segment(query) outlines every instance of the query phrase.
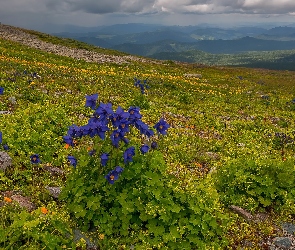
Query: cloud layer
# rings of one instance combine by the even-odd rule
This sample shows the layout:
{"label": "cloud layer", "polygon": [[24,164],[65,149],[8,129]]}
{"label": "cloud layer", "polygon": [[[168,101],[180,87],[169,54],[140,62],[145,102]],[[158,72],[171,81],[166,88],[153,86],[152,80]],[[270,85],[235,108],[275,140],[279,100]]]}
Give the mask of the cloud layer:
{"label": "cloud layer", "polygon": [[295,14],[295,0],[0,0],[0,22],[17,26],[51,32],[52,25],[60,27],[65,24],[70,24],[84,26],[90,26],[105,25],[119,23],[133,22],[153,23],[171,25],[186,25],[204,22],[219,24],[225,22],[232,24],[239,22],[243,22],[254,21],[258,22],[273,19],[274,22],[281,21],[285,21],[292,22]]}
{"label": "cloud layer", "polygon": [[213,13],[217,14],[224,13],[266,14],[286,14],[295,12],[295,0],[180,0],[106,0],[28,0],[1,0],[0,7],[2,11],[6,10],[38,12],[42,11],[75,12],[79,12],[99,14],[116,13],[159,13],[163,12],[172,13],[193,13],[202,14]]}
{"label": "cloud layer", "polygon": [[287,14],[291,12],[295,12],[295,0],[224,0],[146,0],[88,0],[43,0],[47,7],[57,9],[61,9],[64,11],[80,11],[88,13],[95,13],[99,14],[119,12],[124,13],[155,13],[159,12],[178,13],[196,13],[201,14],[214,13],[218,14],[223,13],[236,13],[259,14]]}

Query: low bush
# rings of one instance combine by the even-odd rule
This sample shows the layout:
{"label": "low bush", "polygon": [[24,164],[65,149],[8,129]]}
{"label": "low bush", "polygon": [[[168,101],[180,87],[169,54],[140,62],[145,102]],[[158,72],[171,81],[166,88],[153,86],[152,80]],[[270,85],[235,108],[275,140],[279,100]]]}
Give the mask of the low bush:
{"label": "low bush", "polygon": [[239,159],[231,162],[217,170],[216,177],[216,186],[223,202],[227,205],[237,205],[252,211],[262,208],[273,208],[279,210],[284,208],[295,201],[295,175],[294,160],[278,161],[280,160],[262,160],[259,162],[252,160]]}

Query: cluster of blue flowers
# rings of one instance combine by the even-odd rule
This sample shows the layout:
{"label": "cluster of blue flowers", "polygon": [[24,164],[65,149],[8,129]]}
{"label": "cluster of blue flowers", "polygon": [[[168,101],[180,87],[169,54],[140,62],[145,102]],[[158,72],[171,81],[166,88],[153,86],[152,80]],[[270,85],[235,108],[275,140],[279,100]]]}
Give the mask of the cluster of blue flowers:
{"label": "cluster of blue flowers", "polygon": [[[114,112],[111,103],[100,103],[98,107],[97,106],[98,93],[92,95],[86,96],[86,107],[90,107],[94,112],[86,125],[82,126],[73,125],[69,127],[67,135],[63,136],[63,141],[69,145],[74,146],[74,142],[75,138],[81,138],[84,136],[88,136],[92,138],[95,136],[99,136],[103,141],[106,137],[106,134],[109,130],[109,137],[113,146],[118,149],[121,142],[126,145],[130,142],[126,136],[132,126],[138,129],[142,135],[148,136],[148,138],[152,137],[155,133],[153,129],[149,128],[149,126],[141,120],[142,116],[139,107],[131,106],[126,113],[120,106]],[[123,170],[120,166],[116,166],[114,170],[110,171],[105,177],[112,185],[119,177]],[[171,126],[162,118],[153,128],[160,134],[164,135],[167,133],[167,129]],[[135,148],[132,146],[123,151],[123,155],[124,163],[126,164],[132,161],[135,154]],[[140,151],[143,154],[147,153],[151,148],[157,148],[157,142],[152,142],[150,146],[145,144],[141,146]],[[106,166],[109,159],[109,153],[104,152],[100,155],[101,165]],[[67,156],[72,166],[76,167],[78,161],[72,156]]]}
{"label": "cluster of blue flowers", "polygon": [[145,89],[149,89],[150,88],[147,83],[147,79],[143,81],[143,83],[140,82],[142,81],[136,78],[134,78],[134,85],[135,87],[139,87],[141,91],[142,95],[143,94],[145,93]]}

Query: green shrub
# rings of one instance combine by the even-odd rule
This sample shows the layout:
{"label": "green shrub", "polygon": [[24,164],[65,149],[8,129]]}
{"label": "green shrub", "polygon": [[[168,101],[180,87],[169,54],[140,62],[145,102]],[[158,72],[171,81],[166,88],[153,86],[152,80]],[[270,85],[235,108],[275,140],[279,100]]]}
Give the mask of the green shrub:
{"label": "green shrub", "polygon": [[31,213],[13,204],[6,204],[0,208],[1,215],[0,222],[0,249],[47,249],[51,250],[62,249],[75,249],[75,244],[73,239],[73,235],[65,215],[64,213],[57,213],[46,208],[38,208]]}
{"label": "green shrub", "polygon": [[259,208],[270,208],[281,209],[288,204],[294,204],[295,198],[295,174],[294,161],[292,160],[283,161],[275,160],[262,160],[258,162],[251,160],[240,159],[229,163],[219,169],[216,174],[216,186],[222,200],[227,205],[237,205],[253,211]]}
{"label": "green shrub", "polygon": [[[131,107],[128,113],[118,108],[115,114],[111,109],[111,105],[100,103],[99,108],[94,107],[97,95],[87,96],[86,104],[95,110],[94,117],[90,118],[88,125],[80,127],[74,125],[70,127],[67,135],[63,138],[70,144],[73,136],[82,143],[90,145],[84,141],[91,138],[93,147],[90,155],[84,147],[72,151],[73,155],[68,158],[74,167],[72,172],[68,177],[65,186],[62,191],[60,198],[66,202],[69,210],[82,230],[97,229],[100,236],[99,242],[102,249],[116,249],[120,246],[134,247],[134,249],[204,249],[209,246],[218,248],[225,243],[222,239],[224,218],[220,211],[217,191],[201,184],[191,183],[188,188],[181,188],[176,177],[167,174],[165,161],[163,155],[156,148],[155,142],[161,143],[161,137],[166,134],[166,130],[170,126],[162,119],[154,126],[158,133],[152,131],[139,119],[132,118],[131,114],[141,118],[138,108]],[[94,123],[101,128],[98,136],[94,136],[88,126],[95,127]],[[117,127],[123,129],[122,124],[126,124],[127,120],[130,124],[130,128],[123,135]],[[138,142],[145,146],[137,146]],[[80,133],[87,133],[86,137]],[[73,156],[77,151],[77,157]],[[116,129],[112,133],[111,129]],[[116,141],[121,137],[120,141]]]}
{"label": "green shrub", "polygon": [[90,157],[83,159],[83,164],[77,167],[68,178],[66,186],[63,190],[62,197],[67,203],[69,210],[77,220],[78,224],[86,230],[93,227],[98,228],[99,233],[105,236],[100,245],[105,249],[115,249],[115,244],[133,246],[137,249],[144,249],[148,247],[159,249],[204,249],[209,246],[221,247],[222,241],[218,238],[223,235],[223,216],[219,210],[218,195],[214,189],[204,192],[205,186],[199,185],[194,187],[194,192],[178,189],[175,177],[165,175],[166,166],[161,152],[155,151],[143,157],[134,157],[134,163],[126,166],[118,181],[111,186],[99,172],[100,166],[94,164]]}

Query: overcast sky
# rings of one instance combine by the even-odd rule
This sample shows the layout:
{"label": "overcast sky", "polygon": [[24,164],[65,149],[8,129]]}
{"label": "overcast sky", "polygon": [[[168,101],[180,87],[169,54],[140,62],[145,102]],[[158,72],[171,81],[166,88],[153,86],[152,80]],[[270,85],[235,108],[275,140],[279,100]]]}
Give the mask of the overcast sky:
{"label": "overcast sky", "polygon": [[295,0],[0,0],[0,22],[20,27],[35,29],[49,32],[57,27],[69,24],[83,26],[93,26],[108,25],[122,23],[148,23],[170,25],[196,25],[200,23],[216,23],[217,25],[228,24],[233,26],[243,22],[295,22]]}

